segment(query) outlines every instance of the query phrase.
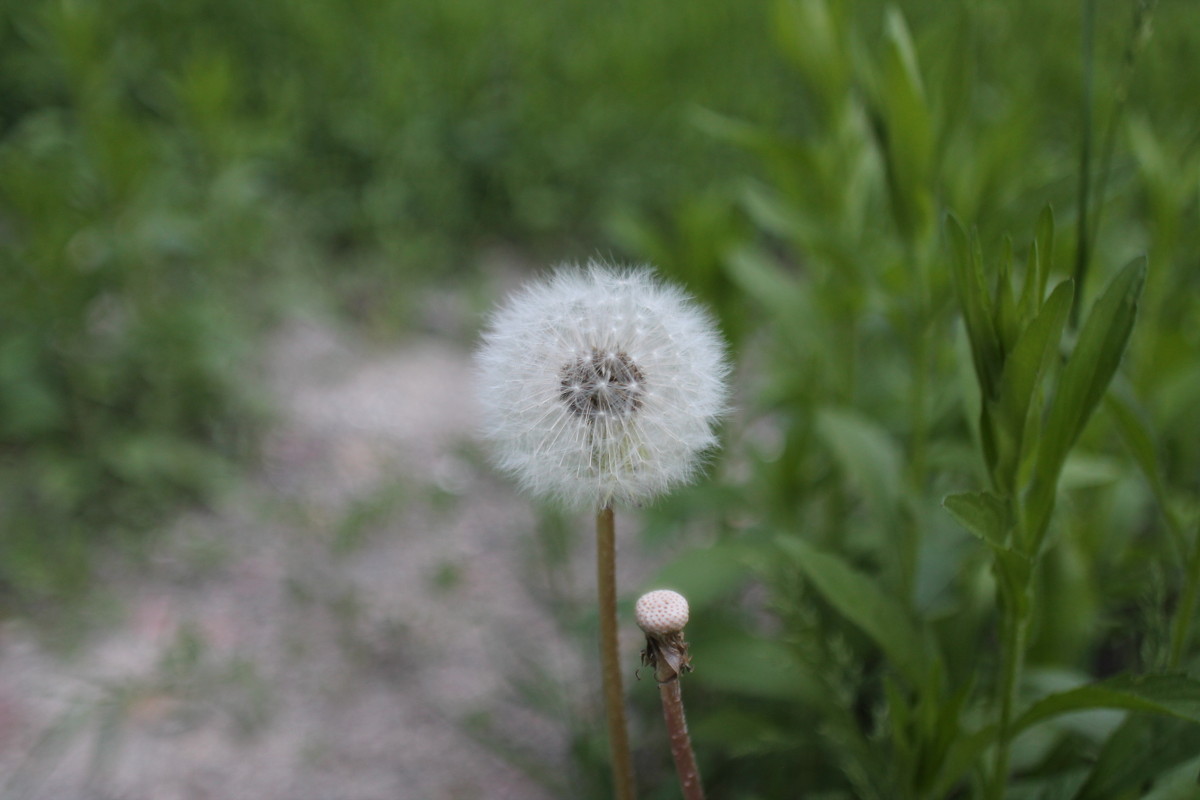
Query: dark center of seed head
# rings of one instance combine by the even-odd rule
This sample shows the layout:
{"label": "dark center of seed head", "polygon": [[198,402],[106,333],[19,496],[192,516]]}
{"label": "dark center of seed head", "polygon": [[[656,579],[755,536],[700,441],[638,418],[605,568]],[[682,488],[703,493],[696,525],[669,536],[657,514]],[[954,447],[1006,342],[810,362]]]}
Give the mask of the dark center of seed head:
{"label": "dark center of seed head", "polygon": [[635,411],[641,406],[645,389],[644,376],[635,362],[624,352],[593,349],[590,355],[581,356],[561,367],[560,397],[571,411],[589,421],[607,417],[621,417]]}

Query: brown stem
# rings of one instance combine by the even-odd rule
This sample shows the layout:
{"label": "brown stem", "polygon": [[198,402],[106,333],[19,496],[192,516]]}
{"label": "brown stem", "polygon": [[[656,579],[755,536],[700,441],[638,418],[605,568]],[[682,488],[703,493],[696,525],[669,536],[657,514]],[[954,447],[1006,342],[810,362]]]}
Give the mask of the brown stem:
{"label": "brown stem", "polygon": [[672,754],[676,767],[684,799],[689,800],[704,800],[704,793],[689,736],[683,706],[679,678],[675,677],[665,682],[658,683]]}
{"label": "brown stem", "polygon": [[615,549],[615,530],[613,510],[610,505],[598,512],[596,520],[597,540],[597,580],[598,584],[602,674],[610,745],[615,797],[619,800],[632,800],[636,796],[629,742],[623,703],[623,692],[619,656],[616,604]]}

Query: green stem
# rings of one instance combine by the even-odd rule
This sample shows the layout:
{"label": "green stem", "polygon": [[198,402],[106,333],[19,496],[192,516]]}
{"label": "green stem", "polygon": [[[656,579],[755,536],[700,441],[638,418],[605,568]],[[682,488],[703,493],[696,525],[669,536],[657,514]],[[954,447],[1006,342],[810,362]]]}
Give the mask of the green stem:
{"label": "green stem", "polygon": [[623,703],[623,691],[620,667],[616,603],[617,599],[615,568],[615,526],[612,506],[607,506],[598,512],[596,519],[597,543],[597,576],[601,641],[601,659],[604,695],[610,745],[615,797],[619,800],[634,800],[635,789],[628,734]]}
{"label": "green stem", "polygon": [[1093,78],[1095,11],[1095,0],[1083,0],[1082,42],[1083,80],[1082,90],[1080,172],[1078,190],[1077,245],[1074,269],[1075,297],[1070,314],[1071,329],[1078,327],[1084,294],[1084,284],[1090,260],[1090,191],[1093,127]]}
{"label": "green stem", "polygon": [[1121,119],[1126,106],[1138,56],[1150,34],[1152,17],[1157,0],[1140,0],[1135,5],[1132,25],[1122,64],[1120,75],[1113,92],[1115,99],[1105,130],[1105,134],[1101,145],[1098,176],[1099,182],[1096,190],[1088,253],[1095,252],[1098,234],[1104,209],[1107,185],[1111,172],[1111,166]]}
{"label": "green stem", "polygon": [[[909,476],[916,497],[924,496],[926,490],[927,468],[927,447],[929,435],[929,423],[927,411],[929,378],[932,373],[931,335],[933,329],[932,324],[925,321],[929,316],[922,312],[921,319],[915,323],[913,347],[913,379],[910,398],[911,430],[909,461]],[[901,549],[901,589],[904,600],[911,608],[915,601],[917,574],[921,535],[924,527],[916,512],[907,515],[908,521],[902,536]],[[923,308],[930,307],[922,300]]]}
{"label": "green stem", "polygon": [[1200,592],[1200,531],[1193,542],[1193,550],[1189,562],[1184,591],[1175,612],[1171,627],[1171,638],[1168,668],[1173,670],[1179,667],[1190,635],[1197,597]]}
{"label": "green stem", "polygon": [[1003,670],[999,687],[1000,719],[992,780],[988,794],[989,800],[1002,800],[1007,788],[1010,758],[1010,731],[1024,664],[1028,627],[1028,616],[1023,609],[1018,597],[1007,597],[1008,592],[1024,589],[1001,589],[1004,619]]}

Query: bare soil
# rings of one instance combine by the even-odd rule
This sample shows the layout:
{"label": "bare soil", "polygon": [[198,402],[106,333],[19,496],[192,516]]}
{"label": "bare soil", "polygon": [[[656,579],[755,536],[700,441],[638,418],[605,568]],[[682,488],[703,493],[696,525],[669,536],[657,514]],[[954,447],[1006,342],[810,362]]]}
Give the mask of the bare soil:
{"label": "bare soil", "polygon": [[[483,465],[473,442],[470,357],[462,346],[434,337],[382,351],[317,322],[295,322],[281,331],[271,351],[269,382],[278,419],[268,436],[262,466],[225,492],[212,508],[186,512],[155,542],[147,558],[113,558],[86,614],[85,632],[70,648],[56,647],[52,633],[15,621],[0,627],[0,798],[51,800],[227,800],[549,798],[552,793],[474,732],[486,726],[550,773],[567,767],[567,735],[561,720],[531,711],[511,679],[532,658],[558,676],[587,676],[591,668],[548,613],[549,590],[529,544],[535,517],[529,503]],[[569,552],[568,588],[586,595],[591,589],[588,538]],[[570,678],[550,692],[570,704]],[[635,659],[638,644],[631,633],[625,653]]]}

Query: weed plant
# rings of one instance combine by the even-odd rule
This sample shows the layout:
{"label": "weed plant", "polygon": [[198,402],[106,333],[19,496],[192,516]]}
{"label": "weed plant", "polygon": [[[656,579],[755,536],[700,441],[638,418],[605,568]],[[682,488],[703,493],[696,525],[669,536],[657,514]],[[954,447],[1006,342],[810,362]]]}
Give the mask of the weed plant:
{"label": "weed plant", "polygon": [[[627,224],[618,231],[632,246],[694,282],[722,311],[745,367],[744,418],[728,435],[743,448],[726,467],[727,485],[682,497],[661,510],[660,536],[678,528],[679,514],[725,519],[713,546],[686,555],[656,580],[689,596],[694,673],[691,721],[710,791],[733,798],[1112,798],[1193,796],[1200,761],[1192,624],[1197,580],[1197,427],[1189,412],[1200,402],[1195,233],[1182,230],[1197,214],[1197,108],[1173,100],[1192,63],[1182,44],[1197,35],[1196,20],[1175,4],[880,6],[797,0],[773,4],[776,40],[795,68],[798,127],[787,130],[700,111],[697,124],[760,160],[758,173],[684,206],[666,224]],[[722,198],[741,213],[720,213]]]}

